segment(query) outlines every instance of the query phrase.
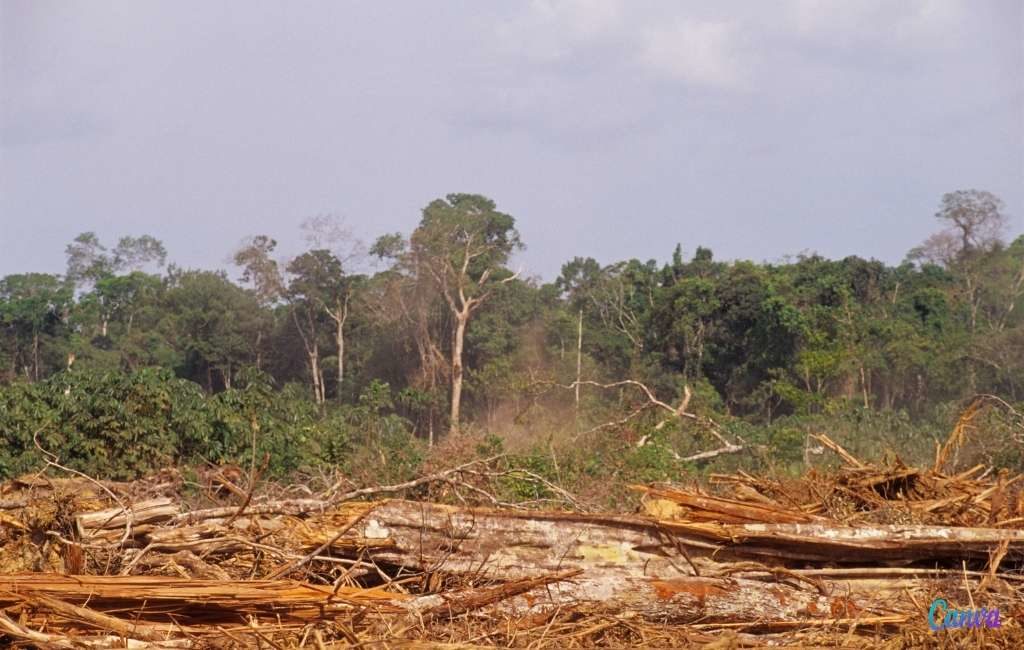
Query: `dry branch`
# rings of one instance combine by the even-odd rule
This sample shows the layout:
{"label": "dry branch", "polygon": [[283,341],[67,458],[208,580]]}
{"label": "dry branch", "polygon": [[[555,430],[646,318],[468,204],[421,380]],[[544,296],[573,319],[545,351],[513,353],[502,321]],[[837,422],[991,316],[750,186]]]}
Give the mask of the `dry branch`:
{"label": "dry branch", "polygon": [[[978,466],[955,474],[894,463],[881,468],[859,459],[822,433],[818,439],[843,459],[844,467],[830,475],[812,473],[800,480],[771,480],[742,473],[712,476],[711,487],[633,486],[644,496],[638,513],[598,513],[542,477],[488,458],[398,484],[341,491],[342,481],[318,497],[276,500],[254,492],[240,505],[190,510],[185,502],[134,485],[102,485],[88,478],[17,480],[0,487],[5,506],[0,513],[0,641],[44,648],[294,647],[375,646],[460,641],[491,646],[650,646],[724,642],[731,644],[875,645],[891,638],[896,647],[916,647],[931,634],[924,619],[936,593],[958,604],[1000,607],[1003,628],[984,637],[991,644],[1017,648],[1024,639],[1024,478]],[[539,511],[499,500],[487,488],[510,477],[542,484],[572,511]],[[417,493],[465,501],[461,506],[408,500],[352,501],[430,487]]]}

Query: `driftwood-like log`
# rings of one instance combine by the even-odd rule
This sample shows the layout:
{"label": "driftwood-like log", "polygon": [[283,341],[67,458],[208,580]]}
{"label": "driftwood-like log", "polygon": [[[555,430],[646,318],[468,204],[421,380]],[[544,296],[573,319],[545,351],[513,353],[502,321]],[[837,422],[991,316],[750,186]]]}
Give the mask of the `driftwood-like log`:
{"label": "driftwood-like log", "polygon": [[[351,533],[364,539],[387,539],[391,544],[368,551],[374,561],[429,573],[456,573],[503,581],[526,580],[565,571],[579,571],[579,575],[517,598],[505,600],[500,606],[521,612],[584,603],[622,613],[633,613],[653,621],[692,622],[735,622],[761,620],[781,622],[894,613],[852,600],[847,594],[831,595],[795,579],[791,585],[775,576],[764,580],[730,577],[721,573],[721,565],[710,555],[721,547],[696,538],[667,534],[657,521],[636,516],[605,516],[564,513],[518,512],[463,508],[395,500],[366,505],[370,509]],[[356,557],[351,542],[331,548],[335,553]]]}
{"label": "driftwood-like log", "polygon": [[[505,511],[392,500],[363,506],[369,510],[350,535],[366,539],[389,540],[392,546],[375,549],[374,556],[388,563],[421,567],[443,563],[447,572],[490,572],[507,580],[574,567],[596,567],[625,576],[701,574],[701,563],[713,569],[725,560],[748,560],[766,556],[784,559],[855,563],[865,559],[916,560],[945,560],[959,567],[961,561],[985,557],[1001,543],[1007,543],[1008,558],[1024,554],[1024,531],[1011,529],[884,525],[852,527],[824,523],[730,524],[660,520],[639,516],[590,515],[560,512]],[[359,546],[343,536],[338,548]]]}
{"label": "driftwood-like log", "polygon": [[[175,500],[168,498],[158,498],[139,502],[128,507],[133,525],[152,523],[169,520],[180,513],[180,507]],[[120,507],[115,507],[77,515],[76,519],[78,527],[89,536],[100,531],[121,529],[125,527],[127,517],[124,509]]]}
{"label": "driftwood-like log", "polygon": [[776,558],[838,562],[941,560],[956,561],[987,558],[1001,543],[1007,543],[1009,557],[1024,557],[1024,530],[914,525],[875,525],[853,527],[824,523],[766,524],[727,524],[662,521],[661,525],[669,531],[727,545],[731,552]]}

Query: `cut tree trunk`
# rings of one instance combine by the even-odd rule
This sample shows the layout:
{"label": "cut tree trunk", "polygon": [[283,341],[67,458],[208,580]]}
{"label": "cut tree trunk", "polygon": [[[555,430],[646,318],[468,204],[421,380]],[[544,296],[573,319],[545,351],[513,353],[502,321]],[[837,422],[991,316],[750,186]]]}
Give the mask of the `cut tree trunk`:
{"label": "cut tree trunk", "polygon": [[[807,577],[785,567],[815,560],[836,564],[869,560],[945,560],[960,567],[960,560],[981,558],[1004,541],[1013,555],[1024,551],[1024,531],[913,526],[880,526],[863,529],[830,526],[824,523],[723,525],[682,523],[641,517],[504,511],[392,500],[365,504],[365,513],[354,513],[354,503],[344,516],[328,515],[321,536],[308,540],[312,548],[360,515],[359,523],[330,550],[339,555],[431,574],[459,574],[499,581],[528,579],[567,570],[580,570],[578,576],[501,604],[517,612],[543,610],[582,602],[611,611],[632,613],[653,621],[725,623],[757,620],[779,625],[818,620],[889,616],[888,623],[905,620],[911,606],[892,595],[906,583],[887,585],[877,580]],[[764,573],[764,580],[732,575],[740,571]],[[361,547],[354,539],[379,540],[372,548]],[[940,580],[918,583],[938,587]]]}

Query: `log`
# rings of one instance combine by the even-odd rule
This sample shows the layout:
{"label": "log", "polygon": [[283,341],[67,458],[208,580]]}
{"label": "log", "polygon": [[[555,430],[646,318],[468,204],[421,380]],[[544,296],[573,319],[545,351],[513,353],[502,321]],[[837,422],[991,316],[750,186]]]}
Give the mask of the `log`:
{"label": "log", "polygon": [[[730,525],[656,520],[642,516],[509,511],[392,500],[364,506],[369,510],[332,552],[353,559],[363,554],[378,564],[431,574],[451,573],[498,581],[524,580],[571,570],[581,574],[524,596],[505,600],[498,606],[521,615],[584,602],[597,608],[659,622],[787,625],[868,616],[891,623],[902,617],[921,614],[904,598],[892,598],[893,591],[911,586],[904,580],[889,589],[880,580],[853,576],[805,576],[777,564],[769,566],[749,559],[768,556],[778,561],[813,558],[837,564],[857,562],[871,556],[909,559],[982,557],[992,545],[1006,539],[1015,550],[1024,549],[1024,531],[931,527],[927,526],[854,528],[819,523]],[[386,539],[390,544],[357,551],[356,539]],[[915,585],[924,590],[939,588],[943,580],[918,579]],[[330,523],[337,530],[351,521],[337,515]],[[732,576],[740,569],[748,573],[747,577]]]}
{"label": "log", "polygon": [[915,525],[869,525],[854,527],[823,523],[785,524],[731,524],[697,523],[661,520],[660,524],[667,530],[677,534],[689,535],[724,544],[734,553],[789,559],[838,562],[944,560],[958,563],[963,560],[984,559],[1001,543],[1007,543],[1010,557],[1024,557],[1024,530]]}
{"label": "log", "polygon": [[[152,523],[168,520],[179,513],[180,509],[177,503],[172,498],[158,498],[142,501],[128,506],[133,525]],[[76,522],[80,529],[86,532],[87,537],[93,533],[106,530],[123,529],[127,519],[124,508],[115,507],[102,510],[94,511],[76,515]]]}
{"label": "log", "polygon": [[0,574],[0,608],[43,597],[106,611],[130,611],[151,616],[167,613],[171,622],[177,617],[213,622],[237,623],[248,615],[266,615],[288,623],[299,623],[320,618],[326,613],[338,614],[368,607],[383,612],[402,612],[401,602],[410,597],[381,590],[315,585],[289,580],[224,581],[156,576],[70,576],[42,573]]}
{"label": "log", "polygon": [[[654,621],[685,622],[797,621],[835,616],[835,612],[872,612],[870,604],[856,602],[845,595],[833,598],[805,585],[792,586],[770,577],[768,581],[708,575],[722,567],[710,554],[721,547],[694,539],[667,535],[657,521],[636,516],[607,516],[549,512],[517,512],[447,506],[395,500],[375,504],[350,534],[364,538],[387,538],[392,544],[365,551],[377,564],[401,566],[413,571],[468,574],[478,579],[509,581],[526,580],[564,571],[579,571],[580,575],[520,597],[503,600],[499,607],[523,614],[581,603]],[[331,548],[339,554],[355,558],[351,543]]]}
{"label": "log", "polygon": [[765,522],[788,523],[807,523],[817,521],[827,521],[822,518],[799,511],[787,509],[777,506],[771,506],[764,503],[753,503],[666,488],[639,486],[633,485],[630,489],[643,492],[647,495],[661,499],[665,499],[686,507],[686,519],[698,521],[712,521],[726,523],[758,523]]}

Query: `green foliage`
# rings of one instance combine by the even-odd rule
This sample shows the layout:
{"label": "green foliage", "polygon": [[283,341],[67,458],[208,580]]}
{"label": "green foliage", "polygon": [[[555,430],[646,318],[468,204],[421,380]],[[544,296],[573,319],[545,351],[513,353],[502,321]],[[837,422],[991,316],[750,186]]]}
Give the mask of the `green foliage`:
{"label": "green foliage", "polygon": [[41,456],[32,439],[35,434],[42,447],[75,469],[112,478],[132,478],[174,463],[183,449],[194,448],[206,434],[207,424],[203,412],[204,394],[194,383],[174,378],[168,370],[148,369],[130,375],[118,373],[65,372],[33,386],[15,384],[0,390],[0,428],[6,438],[0,466],[7,476],[41,466]]}
{"label": "green foliage", "polygon": [[[550,285],[513,276],[509,260],[522,246],[514,219],[481,194],[450,194],[427,205],[411,235],[383,235],[370,252],[391,266],[367,277],[349,273],[349,258],[319,244],[279,264],[275,239],[253,236],[234,255],[244,286],[222,272],[169,268],[160,275],[141,272],[163,266],[167,252],[152,237],[124,237],[111,249],[87,231],[67,246],[67,275],[19,274],[0,278],[0,475],[12,475],[40,466],[38,443],[71,466],[109,477],[130,477],[169,464],[269,461],[274,476],[327,464],[346,473],[398,480],[415,474],[427,453],[424,440],[446,431],[456,379],[465,378],[462,420],[473,430],[508,435],[504,445],[492,437],[479,444],[481,453],[505,448],[545,478],[565,480],[677,480],[692,472],[746,465],[791,472],[816,459],[808,434],[823,430],[856,454],[871,457],[894,450],[925,462],[961,407],[975,394],[993,394],[1011,404],[1024,400],[1024,237],[1007,238],[1002,203],[989,193],[971,190],[944,195],[937,216],[942,228],[896,266],[857,257],[834,260],[806,254],[779,264],[716,261],[710,249],[676,246],[667,264],[633,259],[606,263],[575,256]],[[718,446],[695,421],[673,419],[656,429],[667,413],[626,380],[642,381],[663,404],[678,405],[686,387],[692,391],[688,411],[712,418],[748,444],[748,452],[690,464],[677,459]],[[986,420],[978,462],[1022,463],[1016,425]],[[506,487],[513,498],[541,498],[533,481],[513,481]],[[553,445],[576,438],[559,462],[550,461]],[[586,383],[578,398],[572,384],[578,376]]]}
{"label": "green foliage", "polygon": [[[487,270],[503,265],[512,252],[522,247],[513,217],[497,210],[495,202],[481,195],[460,193],[455,193],[433,201],[424,209],[420,223],[411,238],[411,246],[422,260],[440,262],[439,266],[456,270],[466,265],[468,276],[477,283]],[[394,249],[394,241],[381,242],[381,247]]]}
{"label": "green foliage", "polygon": [[44,461],[33,439],[68,466],[94,475],[120,479],[134,478],[166,466],[204,462],[248,464],[255,452],[257,463],[268,457],[270,475],[279,476],[324,463],[355,469],[368,462],[380,463],[384,473],[405,476],[422,461],[422,447],[411,435],[408,422],[398,416],[382,413],[391,405],[387,386],[379,384],[366,393],[360,406],[339,408],[324,418],[313,404],[291,390],[275,391],[266,376],[253,372],[242,373],[240,385],[210,397],[196,383],[176,378],[167,369],[145,369],[135,373],[64,372],[38,384],[17,383],[0,388],[0,430],[4,435],[0,456],[0,476],[7,477],[41,468]]}
{"label": "green foliage", "polygon": [[510,457],[507,462],[512,468],[511,473],[498,480],[499,497],[509,501],[518,502],[535,501],[552,498],[552,493],[548,487],[542,483],[532,479],[527,472],[543,477],[555,478],[551,457],[540,450],[530,454]]}

